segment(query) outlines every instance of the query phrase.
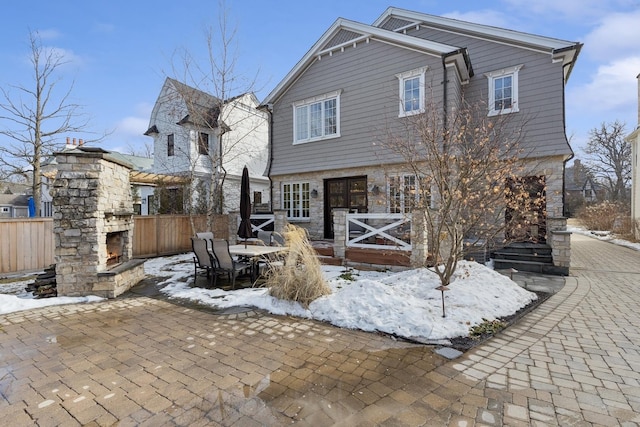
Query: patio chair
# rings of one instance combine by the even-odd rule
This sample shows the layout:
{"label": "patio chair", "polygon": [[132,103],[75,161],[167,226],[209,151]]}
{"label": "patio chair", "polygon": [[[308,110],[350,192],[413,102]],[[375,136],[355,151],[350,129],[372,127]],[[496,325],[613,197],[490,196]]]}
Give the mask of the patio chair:
{"label": "patio chair", "polygon": [[196,233],[197,238],[204,239],[207,243],[207,247],[210,252],[214,251],[213,250],[211,241],[214,239],[214,233],[212,232],[200,232]]}
{"label": "patio chair", "polygon": [[206,271],[206,277],[210,282],[210,286],[215,287],[217,275],[216,268],[216,262],[212,253],[207,249],[207,240],[196,237],[192,237],[192,248],[195,256],[193,257],[194,265],[194,282],[197,281],[198,273],[199,269]]}
{"label": "patio chair", "polygon": [[228,241],[223,239],[212,239],[213,253],[216,263],[216,270],[227,274],[231,283],[233,289],[235,289],[235,281],[238,276],[242,274],[252,273],[252,266],[250,263],[234,260],[230,254]]}
{"label": "patio chair", "polygon": [[273,233],[269,231],[258,231],[257,234],[257,239],[261,242],[258,244],[261,244],[267,246],[273,246]]}
{"label": "patio chair", "polygon": [[285,246],[285,241],[284,237],[280,234],[275,232],[272,232],[272,246]]}

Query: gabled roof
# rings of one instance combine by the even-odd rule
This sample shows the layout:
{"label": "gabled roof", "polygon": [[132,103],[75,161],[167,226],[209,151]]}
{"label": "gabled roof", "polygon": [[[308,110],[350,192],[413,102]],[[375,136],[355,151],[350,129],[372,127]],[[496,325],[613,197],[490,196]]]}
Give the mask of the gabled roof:
{"label": "gabled roof", "polygon": [[564,71],[565,83],[568,79],[571,71],[582,46],[582,43],[569,41],[511,30],[449,18],[411,11],[393,7],[390,7],[371,25],[393,31],[401,32],[411,27],[422,26],[463,34],[468,36],[550,53],[554,61],[563,61]]}
{"label": "gabled roof", "polygon": [[223,102],[218,98],[205,92],[187,85],[171,78],[167,78],[167,83],[172,85],[183,100],[187,109],[188,114],[177,123],[181,125],[188,123],[211,128],[216,128],[218,125],[218,117],[220,113],[220,106]]}
{"label": "gabled roof", "polygon": [[32,190],[31,184],[16,183],[8,181],[0,181],[0,194],[31,194]]}
{"label": "gabled roof", "polygon": [[599,189],[601,187],[586,167],[578,160],[576,160],[573,165],[565,168],[565,191],[582,191],[589,186],[595,190]]}
{"label": "gabled roof", "polygon": [[308,67],[323,56],[350,47],[354,47],[359,43],[365,43],[374,40],[417,51],[425,54],[445,58],[446,62],[455,63],[463,80],[468,79],[473,73],[466,49],[422,39],[341,18],[338,18],[333,24],[264,100],[263,104],[273,103],[303,74]]}
{"label": "gabled roof", "polygon": [[4,194],[0,194],[0,205],[5,206],[28,206],[28,201],[31,196],[27,195]]}
{"label": "gabled roof", "polygon": [[[184,104],[188,113],[175,124],[181,125],[188,124],[212,129],[220,127],[226,131],[230,130],[229,126],[220,120],[220,111],[223,106],[236,101],[241,102],[244,97],[248,96],[250,101],[257,105],[258,101],[253,93],[244,93],[230,98],[223,101],[221,99],[199,89],[195,88],[171,78],[167,77],[163,86],[163,88],[171,85]],[[149,136],[160,133],[156,124],[152,124],[143,134]],[[165,101],[159,99],[156,103]]]}

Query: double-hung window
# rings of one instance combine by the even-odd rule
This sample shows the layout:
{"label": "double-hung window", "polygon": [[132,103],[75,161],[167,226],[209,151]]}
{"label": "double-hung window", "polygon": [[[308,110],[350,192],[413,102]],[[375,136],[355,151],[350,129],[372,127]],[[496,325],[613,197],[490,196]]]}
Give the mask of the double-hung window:
{"label": "double-hung window", "polygon": [[430,191],[430,187],[428,179],[424,178],[419,178],[415,175],[398,175],[389,177],[389,213],[410,213],[415,206],[430,207],[431,200]]}
{"label": "double-hung window", "polygon": [[167,156],[174,156],[174,149],[175,151],[174,142],[174,134],[168,134],[167,137]]}
{"label": "double-hung window", "polygon": [[488,80],[489,108],[489,114],[490,116],[515,112],[519,112],[518,95],[518,72],[522,68],[522,64],[517,66],[495,71],[485,74]]}
{"label": "double-hung window", "polygon": [[294,143],[300,143],[332,138],[340,136],[340,91],[336,91],[328,94],[297,102],[293,104],[294,112]]}
{"label": "double-hung window", "polygon": [[282,208],[287,211],[287,217],[290,219],[304,219],[309,218],[310,214],[310,184],[307,182],[299,182],[295,183],[284,183],[282,186]]}
{"label": "double-hung window", "polygon": [[198,153],[204,155],[208,155],[209,153],[209,134],[203,132],[199,132],[198,135]]}
{"label": "double-hung window", "polygon": [[425,112],[425,74],[428,67],[421,68],[396,75],[399,82],[400,105],[399,108],[399,117],[403,117]]}

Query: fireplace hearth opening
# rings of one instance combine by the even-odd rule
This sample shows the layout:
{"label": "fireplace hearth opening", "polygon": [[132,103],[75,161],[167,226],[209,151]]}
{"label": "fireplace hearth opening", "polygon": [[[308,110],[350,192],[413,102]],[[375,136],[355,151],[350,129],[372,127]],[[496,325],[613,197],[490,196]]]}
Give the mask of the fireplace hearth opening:
{"label": "fireplace hearth opening", "polygon": [[106,245],[107,257],[106,266],[111,267],[115,266],[125,261],[124,256],[124,249],[125,245],[126,231],[120,231],[116,232],[106,233]]}

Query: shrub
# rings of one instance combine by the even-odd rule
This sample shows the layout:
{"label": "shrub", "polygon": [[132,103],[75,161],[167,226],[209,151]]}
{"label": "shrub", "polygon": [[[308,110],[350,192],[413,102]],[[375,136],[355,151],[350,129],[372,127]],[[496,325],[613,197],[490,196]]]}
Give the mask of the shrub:
{"label": "shrub", "polygon": [[355,281],[356,279],[352,270],[347,270],[338,277],[346,281]]}
{"label": "shrub", "polygon": [[613,230],[615,234],[619,236],[623,239],[633,242],[638,242],[636,236],[640,236],[640,221],[633,219],[630,215],[626,215],[628,216],[621,217],[615,222]]}
{"label": "shrub", "polygon": [[500,320],[496,320],[490,321],[484,318],[481,324],[474,326],[470,328],[470,336],[475,339],[481,338],[486,335],[493,335],[506,327],[506,323]]}
{"label": "shrub", "polygon": [[621,215],[625,215],[627,211],[624,205],[625,204],[607,201],[601,202],[601,203],[585,206],[579,210],[577,217],[583,226],[590,230],[610,231],[614,231],[614,226],[617,220]]}
{"label": "shrub", "polygon": [[308,239],[308,235],[305,229],[289,224],[284,233],[285,242],[288,249],[283,261],[283,265],[273,264],[266,275],[265,286],[269,287],[270,295],[282,300],[296,301],[307,307],[314,300],[324,295],[330,294],[331,290],[324,279],[320,262],[314,249]]}

